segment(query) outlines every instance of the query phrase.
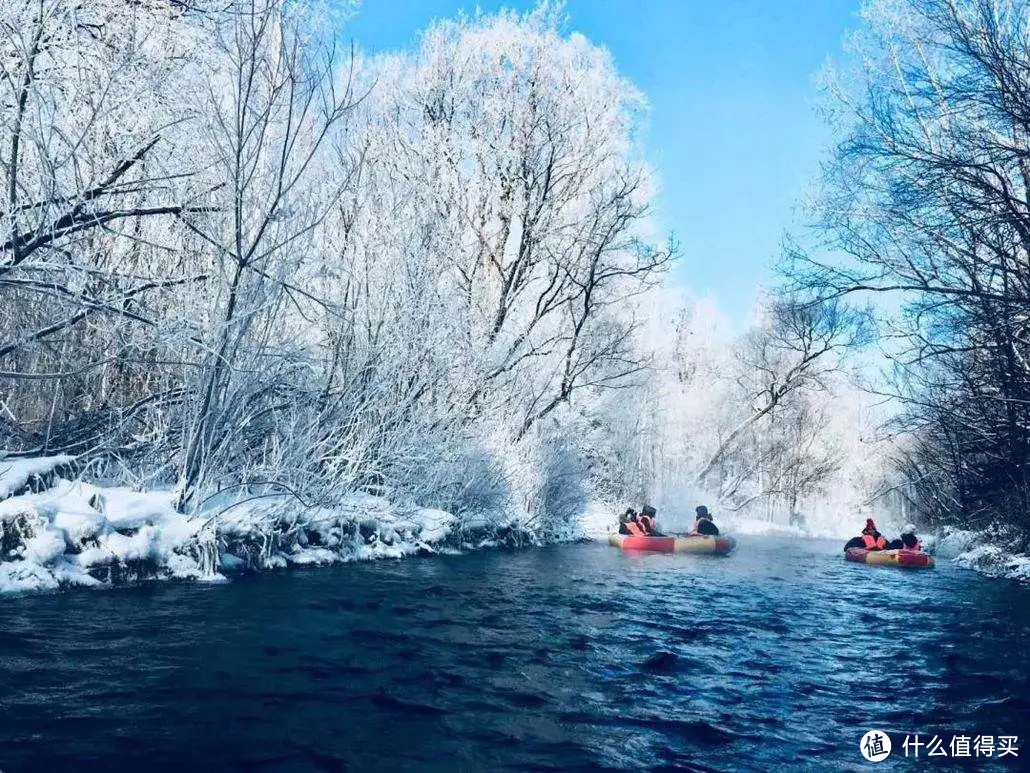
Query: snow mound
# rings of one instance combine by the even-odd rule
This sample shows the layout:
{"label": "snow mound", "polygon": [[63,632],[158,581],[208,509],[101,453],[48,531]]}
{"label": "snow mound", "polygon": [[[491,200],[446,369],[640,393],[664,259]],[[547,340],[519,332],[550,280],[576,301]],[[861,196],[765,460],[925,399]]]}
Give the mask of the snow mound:
{"label": "snow mound", "polygon": [[929,536],[923,540],[925,549],[937,556],[949,559],[956,559],[972,550],[977,543],[983,538],[975,532],[967,530],[949,529],[938,534]]}
{"label": "snow mound", "polygon": [[117,529],[137,529],[148,525],[152,526],[180,518],[174,507],[172,493],[164,491],[150,492],[138,492],[123,488],[107,488],[98,493],[98,508],[104,515],[108,523]]}
{"label": "snow mound", "polygon": [[87,586],[148,577],[188,576],[200,579],[214,573],[213,561],[204,562],[204,553],[195,543],[204,520],[176,514],[170,507],[170,495],[135,492],[124,489],[102,489],[90,484],[55,478],[52,487],[40,492],[9,497],[0,503],[0,592],[53,588],[72,585]]}
{"label": "snow mound", "polygon": [[1024,581],[1030,581],[1030,556],[1009,553],[997,545],[984,544],[972,548],[962,553],[954,559],[957,565],[996,577],[1002,577]]}
{"label": "snow mound", "polygon": [[6,459],[0,458],[0,501],[24,490],[34,478],[41,478],[51,474],[58,468],[69,464],[74,461],[74,457],[65,455],[19,459]]}
{"label": "snow mound", "polygon": [[[383,497],[360,493],[348,494],[332,507],[302,507],[293,496],[260,493],[234,501],[223,499],[206,511],[190,515],[175,511],[173,491],[134,491],[128,488],[104,487],[57,477],[55,471],[70,460],[67,456],[21,461],[2,478],[7,491],[20,491],[0,501],[0,593],[110,584],[155,579],[226,580],[226,573],[297,566],[308,566],[523,543],[531,539],[524,524],[484,514],[461,518],[445,510],[399,505]],[[33,493],[24,488],[32,476],[47,475],[45,490]]]}
{"label": "snow mound", "polygon": [[927,536],[923,541],[924,549],[941,559],[950,559],[958,566],[985,574],[992,577],[1013,579],[1021,581],[1030,581],[1030,557],[1013,548],[1021,543],[1010,530],[994,526],[978,532],[946,526],[936,534]]}

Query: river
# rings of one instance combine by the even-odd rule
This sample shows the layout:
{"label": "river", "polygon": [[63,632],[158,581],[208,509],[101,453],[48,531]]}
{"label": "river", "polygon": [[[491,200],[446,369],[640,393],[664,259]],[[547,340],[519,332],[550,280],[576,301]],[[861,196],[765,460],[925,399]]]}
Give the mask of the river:
{"label": "river", "polygon": [[[890,762],[906,764],[900,745],[905,734],[1019,735],[1021,748],[1030,729],[1030,588],[957,569],[943,561],[934,571],[907,571],[845,563],[836,543],[744,537],[732,556],[630,555],[597,543],[368,563],[251,576],[223,584],[158,584],[116,589],[0,598],[0,770],[364,770],[629,769],[764,770],[788,767],[854,769],[862,764],[858,741],[867,729],[887,731],[895,742]],[[1013,768],[1030,755],[1030,747],[1001,762]],[[951,760],[937,759],[923,762],[939,770]]]}

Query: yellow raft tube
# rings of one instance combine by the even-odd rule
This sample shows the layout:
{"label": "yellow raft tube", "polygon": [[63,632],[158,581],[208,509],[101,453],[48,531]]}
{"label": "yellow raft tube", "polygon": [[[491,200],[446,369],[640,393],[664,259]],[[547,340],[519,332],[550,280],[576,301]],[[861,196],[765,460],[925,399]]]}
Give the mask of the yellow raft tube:
{"label": "yellow raft tube", "polygon": [[883,565],[910,568],[934,568],[934,558],[922,551],[914,551],[902,549],[886,550],[867,550],[863,548],[850,548],[845,551],[846,560],[873,565]]}
{"label": "yellow raft tube", "polygon": [[732,537],[695,535],[689,536],[645,536],[623,535],[614,533],[609,535],[609,545],[629,551],[647,551],[673,553],[715,554],[728,554],[737,544]]}

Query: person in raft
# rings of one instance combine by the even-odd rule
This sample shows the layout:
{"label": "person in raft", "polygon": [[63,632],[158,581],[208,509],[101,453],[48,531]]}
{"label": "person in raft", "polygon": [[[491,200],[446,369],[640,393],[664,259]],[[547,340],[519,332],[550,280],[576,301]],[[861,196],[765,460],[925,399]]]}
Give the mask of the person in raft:
{"label": "person in raft", "polygon": [[642,509],[639,518],[640,525],[648,536],[664,536],[657,530],[656,519],[656,510],[653,506],[645,505]]}
{"label": "person in raft", "polygon": [[640,533],[639,526],[636,522],[637,514],[632,508],[628,508],[619,518],[619,524],[618,533],[621,535],[632,535]]}
{"label": "person in raft", "polygon": [[719,530],[713,522],[707,507],[703,505],[700,505],[695,508],[696,517],[692,533],[694,535],[713,536],[718,536]]}
{"label": "person in raft", "polygon": [[635,512],[632,508],[628,508],[624,514],[620,516],[619,533],[623,535],[634,536],[648,536],[649,534],[645,526],[643,516]]}
{"label": "person in raft", "polygon": [[845,551],[852,548],[863,548],[869,550],[883,550],[888,548],[888,541],[877,531],[873,518],[867,518],[865,527],[862,531],[861,535],[853,538],[846,543],[844,547]]}
{"label": "person in raft", "polygon": [[892,540],[889,545],[889,549],[902,549],[912,551],[922,551],[922,546],[920,541],[915,534],[917,528],[912,524],[907,524],[902,531],[899,539]]}

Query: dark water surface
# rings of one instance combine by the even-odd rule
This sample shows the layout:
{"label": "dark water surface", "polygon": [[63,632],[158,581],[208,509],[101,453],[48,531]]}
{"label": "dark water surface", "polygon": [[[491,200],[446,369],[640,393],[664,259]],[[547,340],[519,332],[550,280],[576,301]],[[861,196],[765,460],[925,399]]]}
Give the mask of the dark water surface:
{"label": "dark water surface", "polygon": [[[255,576],[221,585],[162,584],[105,591],[0,598],[0,770],[397,770],[662,768],[736,770],[859,768],[859,737],[873,727],[893,733],[896,762],[905,733],[1019,735],[1022,748],[1030,725],[1030,588],[941,565],[935,571],[906,571],[844,563],[835,544],[745,537],[732,557],[632,555],[598,544],[363,564]],[[951,761],[926,758],[900,766],[940,769]],[[1030,759],[1028,748],[994,766]]]}

